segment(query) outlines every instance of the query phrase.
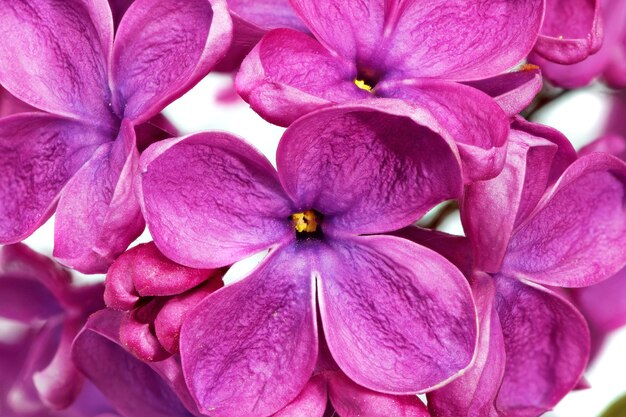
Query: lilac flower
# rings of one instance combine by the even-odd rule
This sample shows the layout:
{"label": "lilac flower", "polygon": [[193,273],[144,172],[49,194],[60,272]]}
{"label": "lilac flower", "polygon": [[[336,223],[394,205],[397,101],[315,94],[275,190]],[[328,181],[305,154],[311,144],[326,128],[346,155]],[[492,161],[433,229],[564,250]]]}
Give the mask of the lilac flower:
{"label": "lilac flower", "polygon": [[540,35],[532,52],[548,61],[560,64],[574,64],[597,52],[602,44],[602,27],[600,17],[600,6],[601,0],[570,0],[566,1],[556,0],[546,0],[546,11]]}
{"label": "lilac flower", "polygon": [[14,115],[0,120],[0,164],[4,174],[0,182],[0,243],[11,243],[23,239],[36,229],[56,210],[54,255],[65,264],[84,272],[104,272],[109,265],[143,229],[144,223],[133,189],[133,177],[139,158],[137,144],[146,146],[145,139],[135,137],[143,133],[152,142],[160,138],[146,122],[205,75],[226,50],[231,26],[223,1],[196,0],[186,1],[138,0],[128,10],[114,38],[110,8],[105,0],[56,2],[48,0],[3,2],[0,8],[0,25],[3,41],[0,45],[0,83],[16,97],[43,111]]}
{"label": "lilac flower", "polygon": [[[572,65],[561,65],[547,60],[539,54],[534,54],[529,57],[530,61],[540,66],[545,77],[556,85],[567,88],[577,88],[588,84],[600,76],[609,86],[616,88],[626,87],[626,3],[620,0],[600,0],[600,4],[603,21],[603,42],[598,52],[579,63]],[[575,29],[577,25],[572,25],[572,21],[564,17],[564,24],[558,27]],[[585,1],[587,12],[587,20],[589,20],[589,10],[592,6],[592,2]],[[567,1],[559,3],[565,5]],[[582,3],[578,1],[574,3]]]}
{"label": "lilac flower", "polygon": [[[369,2],[292,0],[291,5],[316,38],[290,29],[277,29],[266,34],[243,62],[236,81],[238,92],[260,115],[273,123],[286,126],[305,113],[331,104],[376,97],[397,98],[432,108],[442,122],[454,135],[461,149],[467,177],[472,180],[496,176],[503,165],[493,164],[494,160],[503,161],[505,136],[500,135],[508,129],[508,121],[494,103],[482,93],[458,82],[485,80],[502,74],[522,61],[530,51],[538,35],[543,13],[543,2],[539,0],[477,2],[466,0],[453,3],[441,0],[426,2],[411,0],[396,2],[373,1]],[[518,77],[511,81],[505,75],[506,83],[499,79],[499,85],[512,84],[511,88],[517,87]],[[478,131],[476,125],[491,127]]]}
{"label": "lilac flower", "polygon": [[433,251],[396,237],[379,235],[412,223],[437,203],[461,194],[462,178],[456,152],[441,135],[413,121],[430,117],[424,109],[420,114],[400,102],[380,100],[320,110],[295,122],[282,137],[277,154],[278,173],[263,156],[241,140],[225,133],[204,133],[156,143],[143,154],[141,185],[143,211],[155,242],[164,255],[177,262],[195,268],[220,268],[270,247],[270,254],[247,277],[208,296],[191,311],[183,324],[180,337],[180,352],[186,381],[201,411],[212,416],[267,416],[281,409],[296,397],[311,377],[318,355],[317,308],[333,358],[348,377],[363,387],[383,393],[408,394],[431,390],[459,375],[472,359],[476,338],[475,313],[467,282],[455,267]]}
{"label": "lilac flower", "polygon": [[179,348],[178,344],[181,325],[188,312],[205,297],[222,286],[221,277],[224,271],[188,268],[175,263],[164,257],[152,242],[134,247],[123,254],[113,263],[107,274],[104,298],[108,307],[124,311],[120,325],[120,340],[124,347],[140,359],[146,361],[161,360],[178,352]]}
{"label": "lilac flower", "polygon": [[[612,275],[625,265],[626,221],[623,204],[626,185],[626,164],[606,154],[587,155],[577,160],[569,142],[559,132],[517,120],[511,133],[506,167],[496,179],[475,183],[466,189],[461,208],[462,219],[471,246],[472,266],[471,279],[480,321],[479,350],[474,365],[460,378],[427,396],[432,416],[466,415],[470,413],[478,417],[534,417],[550,409],[579,383],[589,357],[589,331],[581,314],[552,287],[580,287],[596,283]],[[456,255],[446,255],[451,259],[463,259],[459,245],[447,249]],[[424,242],[424,237],[413,239]]]}
{"label": "lilac flower", "polygon": [[16,244],[0,248],[0,317],[13,323],[12,341],[5,339],[0,343],[0,375],[0,412],[2,416],[13,415],[40,415],[70,406],[80,393],[84,378],[74,366],[70,358],[70,348],[73,340],[91,312],[103,307],[102,298],[103,285],[96,285],[77,287],[72,285],[71,274],[52,261],[21,244]]}

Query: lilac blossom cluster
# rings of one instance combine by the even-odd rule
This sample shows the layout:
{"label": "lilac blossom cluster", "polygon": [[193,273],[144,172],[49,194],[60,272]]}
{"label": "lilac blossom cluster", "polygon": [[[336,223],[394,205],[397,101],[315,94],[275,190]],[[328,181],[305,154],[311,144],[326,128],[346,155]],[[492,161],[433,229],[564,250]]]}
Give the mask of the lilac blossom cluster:
{"label": "lilac blossom cluster", "polygon": [[[626,87],[626,1],[613,0],[0,0],[0,244],[0,417],[318,417],[336,415],[343,417],[537,417],[552,409],[568,392],[585,386],[584,371],[607,334],[626,323],[626,130],[623,122],[626,93],[613,92],[613,111],[602,137],[578,153],[558,130],[529,121],[527,112],[555,88],[574,89],[596,81],[616,90]],[[227,132],[206,131],[182,136],[160,112],[212,71],[234,73],[236,92],[266,121],[286,128],[278,146],[275,165],[244,140]],[[454,236],[416,223],[447,200],[458,206],[465,236]],[[54,214],[54,260],[42,256],[21,243]],[[225,285],[223,277],[232,265],[264,250],[265,258],[241,280]],[[70,269],[89,274],[106,273],[105,283],[77,285]],[[131,247],[146,226],[153,241]]]}

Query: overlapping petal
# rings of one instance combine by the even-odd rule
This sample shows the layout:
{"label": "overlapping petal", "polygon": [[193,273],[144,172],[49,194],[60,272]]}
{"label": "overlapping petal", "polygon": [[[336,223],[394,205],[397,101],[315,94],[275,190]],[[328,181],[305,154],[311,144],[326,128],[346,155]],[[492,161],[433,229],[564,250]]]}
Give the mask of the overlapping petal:
{"label": "overlapping petal", "polygon": [[513,276],[524,277],[533,281],[550,285],[574,287],[590,285],[609,277],[622,268],[626,262],[626,255],[622,249],[626,243],[626,217],[624,201],[626,178],[626,165],[615,157],[604,154],[592,154],[580,158],[570,166],[526,221],[514,232],[503,262],[502,271]]}
{"label": "overlapping petal", "polygon": [[305,415],[308,417],[323,417],[326,409],[328,400],[327,389],[327,384],[325,378],[321,375],[313,376],[295,399],[280,411],[272,415],[272,417],[299,417]]}
{"label": "overlapping petal", "polygon": [[244,279],[220,290],[208,297],[191,312],[182,327],[180,345],[183,368],[188,386],[203,413],[217,417],[238,415],[265,416],[278,411],[296,397],[311,376],[317,356],[317,330],[315,314],[315,297],[309,253],[298,246],[288,245],[270,254],[263,263]]}
{"label": "overlapping petal", "polygon": [[110,8],[106,0],[87,1],[83,0],[71,0],[60,2],[40,0],[18,0],[0,4],[0,34],[3,40],[0,46],[0,60],[4,63],[0,69],[0,84],[21,100],[40,109],[61,115],[95,121],[104,126],[110,125],[115,121],[108,105],[110,98],[107,73],[113,40],[113,31]]}
{"label": "overlapping petal", "polygon": [[138,171],[139,156],[133,126],[125,120],[116,142],[107,143],[99,147],[88,162],[70,180],[61,195],[55,221],[55,242],[54,255],[65,264],[85,273],[105,272],[114,259],[122,253],[134,239],[139,236],[145,225],[134,189],[135,176]]}
{"label": "overlapping petal", "polygon": [[608,279],[595,285],[584,288],[577,289],[574,294],[575,305],[581,310],[594,329],[603,332],[609,332],[615,330],[620,327],[626,325],[626,303],[623,302],[626,298],[626,268],[624,268]]}
{"label": "overlapping petal", "polygon": [[142,159],[142,188],[144,213],[148,226],[159,249],[169,258],[184,265],[199,268],[213,268],[229,265],[283,240],[293,239],[290,216],[292,212],[291,204],[280,186],[276,172],[267,159],[248,144],[231,135],[213,132],[197,134],[185,138],[162,142],[147,150]]}
{"label": "overlapping petal", "polygon": [[211,68],[223,57],[231,40],[232,25],[224,0],[180,0],[163,2],[159,0],[136,0],[126,12],[117,33],[112,57],[112,79],[115,95],[113,104],[119,116],[123,116],[137,123],[144,122],[155,115],[170,102],[181,95],[208,73]]}
{"label": "overlapping petal", "polygon": [[460,195],[461,179],[459,163],[450,147],[442,137],[410,118],[412,108],[407,109],[401,102],[387,101],[389,111],[379,112],[381,99],[368,104],[346,105],[318,111],[298,120],[283,135],[277,153],[277,164],[281,183],[299,209],[315,209],[324,215],[324,232],[337,232],[355,234],[391,231],[412,223],[441,201]]}
{"label": "overlapping petal", "polygon": [[328,246],[319,247],[319,303],[324,332],[334,359],[347,376],[358,384],[376,391],[399,394],[409,394],[431,390],[459,375],[471,362],[474,352],[477,332],[476,315],[468,284],[461,272],[437,253],[406,240],[390,236],[371,236],[329,241]]}
{"label": "overlapping petal", "polygon": [[96,147],[107,140],[105,131],[61,117],[40,113],[25,113],[4,118],[0,122],[0,166],[3,173],[0,179],[0,241],[5,244],[19,241],[25,238],[46,221],[51,214],[60,193],[74,173],[87,161]]}

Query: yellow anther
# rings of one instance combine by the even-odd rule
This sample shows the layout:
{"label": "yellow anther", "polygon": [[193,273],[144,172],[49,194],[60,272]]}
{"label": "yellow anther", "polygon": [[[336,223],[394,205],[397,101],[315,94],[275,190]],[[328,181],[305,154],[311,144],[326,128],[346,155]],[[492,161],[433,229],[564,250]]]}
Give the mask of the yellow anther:
{"label": "yellow anther", "polygon": [[357,79],[355,79],[354,82],[355,85],[359,88],[366,91],[371,92],[372,90],[372,86],[368,85],[365,80]]}
{"label": "yellow anther", "polygon": [[305,232],[309,233],[313,233],[317,231],[318,224],[317,220],[317,216],[313,210],[308,210],[303,212],[293,214],[291,217],[295,230],[300,233]]}

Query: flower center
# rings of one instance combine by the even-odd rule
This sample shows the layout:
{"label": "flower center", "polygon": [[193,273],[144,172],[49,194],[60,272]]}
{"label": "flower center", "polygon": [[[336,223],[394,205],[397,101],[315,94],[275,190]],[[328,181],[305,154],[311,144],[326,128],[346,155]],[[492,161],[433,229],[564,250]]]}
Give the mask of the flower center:
{"label": "flower center", "polygon": [[373,87],[366,82],[365,80],[359,79],[358,78],[354,80],[354,84],[360,89],[370,92],[371,92]]}
{"label": "flower center", "polygon": [[360,89],[368,92],[374,94],[374,89],[380,80],[380,73],[376,71],[369,69],[365,68],[364,70],[363,68],[358,71],[357,77],[353,81],[356,86]]}
{"label": "flower center", "polygon": [[297,238],[301,239],[313,237],[319,237],[321,234],[321,228],[320,224],[322,215],[313,210],[307,210],[302,212],[292,214],[291,218],[296,234]]}

